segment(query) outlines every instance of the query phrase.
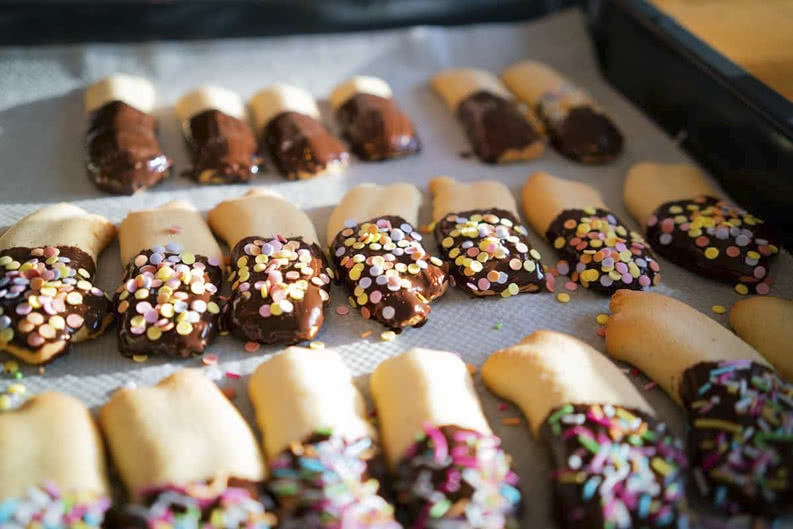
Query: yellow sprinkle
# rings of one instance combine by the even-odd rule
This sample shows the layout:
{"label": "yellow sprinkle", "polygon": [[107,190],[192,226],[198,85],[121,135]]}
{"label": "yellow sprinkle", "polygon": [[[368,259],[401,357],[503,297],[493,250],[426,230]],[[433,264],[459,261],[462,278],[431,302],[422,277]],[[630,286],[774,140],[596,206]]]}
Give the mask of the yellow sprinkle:
{"label": "yellow sprinkle", "polygon": [[7,343],[11,341],[13,339],[14,333],[13,329],[9,328],[4,329],[0,330],[0,343]]}
{"label": "yellow sprinkle", "polygon": [[538,260],[538,262],[541,258],[541,254],[535,249],[531,249],[529,253],[530,256],[536,260]]}
{"label": "yellow sprinkle", "polygon": [[563,303],[568,303],[570,300],[570,296],[566,293],[558,293],[556,297],[558,302]]}
{"label": "yellow sprinkle", "polygon": [[283,310],[279,303],[272,303],[270,306],[271,315],[276,316],[283,314]]}
{"label": "yellow sprinkle", "polygon": [[195,263],[196,259],[194,255],[190,253],[184,253],[180,255],[182,262],[188,265],[191,265]]}
{"label": "yellow sprinkle", "polygon": [[68,304],[73,305],[79,305],[83,302],[83,298],[81,294],[79,292],[71,291],[67,296],[66,300]]}
{"label": "yellow sprinkle", "polygon": [[147,361],[148,359],[148,355],[142,354],[140,355],[133,355],[132,360],[137,363],[142,363]]}
{"label": "yellow sprinkle", "polygon": [[510,426],[516,426],[521,424],[521,419],[518,417],[506,417],[502,419],[502,423],[505,425]]}
{"label": "yellow sprinkle", "polygon": [[396,337],[396,333],[393,331],[384,331],[380,336],[381,340],[384,341],[388,342],[394,340]]}
{"label": "yellow sprinkle", "polygon": [[606,314],[602,313],[596,316],[596,320],[598,324],[603,325],[604,325],[608,322],[609,318],[610,317]]}
{"label": "yellow sprinkle", "polygon": [[178,334],[185,336],[190,334],[193,330],[193,326],[188,321],[184,320],[179,322],[176,328]]}
{"label": "yellow sprinkle", "polygon": [[510,283],[507,289],[511,295],[517,295],[520,291],[518,285],[515,283]]}
{"label": "yellow sprinkle", "polygon": [[712,311],[717,314],[723,314],[726,312],[726,308],[723,306],[719,305],[715,305],[713,306],[712,307]]}
{"label": "yellow sprinkle", "polygon": [[748,251],[747,253],[747,257],[751,259],[759,259],[762,257],[761,256],[758,252],[754,251]]}
{"label": "yellow sprinkle", "polygon": [[722,430],[726,430],[736,434],[741,432],[741,426],[733,422],[717,419],[699,418],[701,419],[695,419],[694,426],[697,428],[715,429]]}
{"label": "yellow sprinkle", "polygon": [[709,247],[705,250],[704,254],[707,259],[715,259],[718,257],[719,253],[718,249],[714,247]]}
{"label": "yellow sprinkle", "polygon": [[2,411],[10,409],[11,405],[11,400],[9,396],[7,395],[0,395],[0,411]]}
{"label": "yellow sprinkle", "polygon": [[441,241],[441,245],[445,248],[449,248],[454,244],[454,240],[450,237],[446,237]]}
{"label": "yellow sprinkle", "polygon": [[589,282],[597,281],[599,274],[598,270],[592,269],[589,269],[582,271],[580,276],[582,280]]}
{"label": "yellow sprinkle", "polygon": [[140,300],[145,299],[149,296],[149,292],[148,289],[142,288],[135,291],[134,298]]}
{"label": "yellow sprinkle", "polygon": [[162,330],[158,327],[153,326],[148,328],[146,332],[147,336],[151,341],[155,341],[161,338],[162,334]]}
{"label": "yellow sprinkle", "polygon": [[657,471],[661,474],[665,476],[669,475],[674,469],[674,467],[659,457],[655,456],[651,461],[651,466]]}
{"label": "yellow sprinkle", "polygon": [[324,342],[318,341],[311,341],[308,348],[317,350],[318,349],[323,349],[326,347]]}
{"label": "yellow sprinkle", "polygon": [[26,388],[23,384],[19,383],[13,383],[15,384],[10,384],[7,389],[8,393],[13,394],[23,394],[26,392]]}
{"label": "yellow sprinkle", "polygon": [[740,284],[740,283],[735,285],[735,290],[738,294],[742,295],[746,295],[749,291],[747,286],[744,284]]}
{"label": "yellow sprinkle", "polygon": [[566,240],[562,237],[557,237],[554,242],[554,246],[557,250],[558,249],[562,248],[565,244]]}
{"label": "yellow sprinkle", "polygon": [[16,373],[18,370],[18,364],[16,361],[10,360],[12,361],[7,361],[3,366],[5,372],[11,374]]}
{"label": "yellow sprinkle", "polygon": [[209,302],[207,305],[207,310],[212,314],[218,314],[220,311],[220,309],[216,302]]}
{"label": "yellow sprinkle", "polygon": [[408,267],[408,271],[409,273],[414,275],[418,274],[421,270],[420,266],[414,263],[411,263]]}

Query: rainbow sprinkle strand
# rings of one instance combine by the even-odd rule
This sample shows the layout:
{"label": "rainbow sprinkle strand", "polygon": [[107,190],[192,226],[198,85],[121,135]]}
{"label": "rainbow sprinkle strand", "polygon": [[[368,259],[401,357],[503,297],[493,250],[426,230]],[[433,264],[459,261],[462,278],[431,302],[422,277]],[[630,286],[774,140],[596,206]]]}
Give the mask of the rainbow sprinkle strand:
{"label": "rainbow sprinkle strand", "polygon": [[378,494],[379,482],[370,476],[372,459],[378,454],[372,439],[363,438],[351,443],[338,436],[334,436],[328,431],[318,431],[305,443],[294,443],[270,464],[272,477],[269,487],[279,506],[280,529],[401,529],[400,525],[394,520],[394,508]]}
{"label": "rainbow sprinkle strand", "polygon": [[556,499],[562,525],[567,528],[598,527],[615,529],[644,528],[688,528],[688,518],[681,510],[684,495],[683,472],[686,462],[681,443],[667,432],[665,425],[639,411],[611,405],[568,404],[552,411],[541,429],[541,435],[551,448],[556,469],[553,473]]}
{"label": "rainbow sprinkle strand", "polygon": [[621,221],[611,212],[599,208],[590,207],[582,209],[565,210],[552,222],[546,234],[547,238],[560,253],[572,266],[570,277],[573,281],[578,281],[584,287],[610,294],[619,289],[643,290],[660,283],[660,268],[648,245],[637,232],[629,231]]}
{"label": "rainbow sprinkle strand", "polygon": [[500,438],[453,426],[440,426],[425,425],[416,442],[407,452],[398,466],[395,488],[398,503],[401,508],[400,517],[406,520],[405,525],[415,529],[434,528],[441,529],[500,529],[517,527],[517,516],[521,501],[517,475],[510,470],[510,458],[500,447]]}
{"label": "rainbow sprinkle strand", "polygon": [[691,428],[689,440],[694,479],[702,495],[711,499],[716,506],[730,513],[745,512],[768,514],[792,508],[793,502],[793,384],[785,383],[771,368],[748,361],[703,362],[685,371],[681,391],[682,399],[690,414]]}
{"label": "rainbow sprinkle strand", "polygon": [[544,283],[544,276],[539,252],[529,246],[528,233],[511,212],[501,209],[474,210],[448,215],[436,224],[435,235],[447,260],[452,264],[451,273],[457,286],[476,296],[497,295],[508,297],[523,292],[539,292]]}
{"label": "rainbow sprinkle strand", "polygon": [[54,484],[46,484],[40,487],[29,487],[21,497],[0,500],[0,526],[4,529],[92,529],[101,527],[106,512],[112,503],[109,498],[93,494],[74,492],[62,493]]}
{"label": "rainbow sprinkle strand", "polygon": [[252,489],[256,487],[248,482],[245,487],[230,486],[219,493],[203,484],[183,487],[171,486],[147,493],[145,497],[149,498],[148,506],[130,504],[119,510],[113,509],[108,514],[104,529],[271,529],[276,526],[277,518],[265,508],[270,502],[265,498],[255,498]]}
{"label": "rainbow sprinkle strand", "polygon": [[699,197],[694,199],[669,202],[660,206],[647,221],[647,236],[653,247],[660,255],[694,272],[719,281],[739,284],[736,290],[744,294],[748,292],[747,284],[752,285],[758,294],[767,294],[769,290],[767,274],[770,260],[779,252],[775,237],[763,222],[746,211],[712,197]]}

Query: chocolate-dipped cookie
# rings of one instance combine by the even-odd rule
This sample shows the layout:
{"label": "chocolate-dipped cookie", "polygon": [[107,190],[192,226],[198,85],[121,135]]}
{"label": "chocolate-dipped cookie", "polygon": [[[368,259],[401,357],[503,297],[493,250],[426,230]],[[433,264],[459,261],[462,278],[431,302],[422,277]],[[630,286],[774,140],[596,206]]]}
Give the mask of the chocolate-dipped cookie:
{"label": "chocolate-dipped cookie", "polygon": [[270,503],[263,487],[267,472],[253,433],[241,415],[215,384],[196,371],[188,369],[173,374],[152,387],[119,389],[100,410],[99,421],[108,443],[109,449],[129,496],[129,503],[108,514],[107,529],[126,529],[202,527],[208,529],[269,529],[276,526],[276,518],[269,510]]}
{"label": "chocolate-dipped cookie", "polygon": [[786,383],[758,352],[715,321],[680,301],[655,293],[621,290],[612,297],[610,307],[613,314],[609,319],[606,330],[607,351],[615,357],[635,365],[655,381],[689,413],[689,449],[695,488],[724,512],[731,514],[746,512],[769,515],[790,512],[793,498],[793,385]]}
{"label": "chocolate-dipped cookie", "polygon": [[430,302],[445,293],[448,283],[448,267],[439,258],[429,255],[423,245],[423,238],[416,228],[419,207],[421,199],[418,189],[407,183],[398,183],[385,186],[362,184],[350,190],[331,214],[328,224],[329,255],[335,266],[338,279],[348,289],[350,305],[360,308],[361,314],[365,319],[371,318],[392,329],[423,325],[431,311]]}
{"label": "chocolate-dipped cookie", "polygon": [[563,528],[655,527],[687,528],[683,478],[687,464],[681,441],[675,438],[656,417],[652,409],[637,389],[620,370],[601,353],[573,337],[553,331],[539,330],[513,346],[492,353],[482,368],[482,379],[493,392],[516,403],[524,413],[535,436],[543,440],[550,450],[554,469],[551,476],[558,520]]}
{"label": "chocolate-dipped cookie", "polygon": [[366,76],[356,76],[337,86],[330,94],[329,100],[344,137],[350,144],[354,153],[360,158],[367,161],[377,161],[406,156],[418,153],[420,149],[420,143],[410,119],[402,112],[395,102],[390,86],[382,79]]}
{"label": "chocolate-dipped cookie", "polygon": [[633,166],[627,174],[624,187],[624,200],[628,211],[646,230],[647,240],[658,254],[680,266],[699,275],[735,285],[736,291],[744,295],[752,290],[759,294],[769,293],[768,273],[771,262],[779,252],[778,238],[763,220],[719,197],[719,193],[700,170],[691,165],[643,162]]}
{"label": "chocolate-dipped cookie", "polygon": [[224,88],[213,86],[203,86],[184,95],[174,106],[180,121],[193,166],[187,173],[200,184],[214,184],[248,182],[258,174],[262,161],[259,154],[256,139],[250,126],[244,102],[236,93]]}
{"label": "chocolate-dipped cookie", "polygon": [[454,353],[423,349],[413,349],[401,355],[385,360],[376,368],[370,378],[371,391],[377,409],[383,445],[394,476],[394,486],[399,518],[406,526],[417,529],[432,528],[488,529],[516,528],[521,501],[517,477],[511,469],[511,459],[500,446],[500,439],[493,434],[482,411],[471,377],[463,361]]}
{"label": "chocolate-dipped cookie", "polygon": [[314,338],[324,322],[324,309],[330,299],[329,292],[333,271],[327,266],[313,225],[305,213],[292,203],[262,188],[255,188],[239,198],[223,201],[209,212],[209,224],[231,249],[231,269],[228,279],[232,284],[232,297],[224,310],[224,321],[227,328],[240,339],[266,344],[277,343],[294,343]]}
{"label": "chocolate-dipped cookie", "polygon": [[115,74],[98,81],[86,88],[84,100],[85,110],[88,117],[88,128],[85,139],[87,155],[86,166],[88,177],[101,189],[110,193],[129,195],[158,183],[169,175],[171,160],[162,153],[156,135],[156,123],[152,111],[154,107],[155,93],[154,87],[148,80],[123,74]]}
{"label": "chocolate-dipped cookie", "polygon": [[280,174],[289,179],[307,179],[326,174],[337,174],[347,165],[349,157],[346,147],[323,125],[317,103],[309,92],[295,86],[279,83],[264,89],[254,95],[249,103],[253,115],[255,129],[260,138],[261,152],[268,152],[272,162]]}
{"label": "chocolate-dipped cookie", "polygon": [[571,83],[560,74],[546,65],[532,61],[524,61],[512,65],[502,72],[501,78],[509,89],[521,100],[530,106],[544,123],[552,145],[563,155],[578,162],[590,164],[597,164],[609,162],[618,156],[622,150],[623,138],[616,126],[603,109],[599,107],[589,95]]}
{"label": "chocolate-dipped cookie", "polygon": [[6,351],[30,364],[44,364],[69,351],[71,344],[94,338],[103,333],[113,320],[112,305],[105,293],[94,284],[97,257],[115,237],[116,229],[107,219],[66,203],[62,203],[44,207],[21,219],[0,237],[0,351]]}
{"label": "chocolate-dipped cookie", "polygon": [[531,113],[524,108],[518,106],[505,86],[494,76],[486,71],[468,68],[446,69],[435,75],[431,81],[432,85],[461,123],[475,154],[485,163],[504,163],[536,158],[543,152],[543,138]]}
{"label": "chocolate-dipped cookie", "polygon": [[365,403],[341,357],[335,351],[327,350],[319,354],[309,349],[291,347],[258,366],[249,381],[249,393],[263,437],[265,452],[272,474],[269,487],[278,506],[279,528],[346,528],[398,529],[402,527],[394,520],[394,508],[379,494],[379,483],[383,468],[375,429],[368,421]]}
{"label": "chocolate-dipped cookie", "polygon": [[539,171],[530,176],[523,188],[523,205],[525,214],[535,232],[542,235],[552,244],[569,268],[571,279],[580,283],[583,287],[610,294],[620,289],[642,290],[660,283],[660,267],[651,250],[640,234],[629,229],[605,204],[597,190],[585,184],[569,181]]}
{"label": "chocolate-dipped cookie", "polygon": [[450,273],[455,285],[474,296],[495,296],[508,297],[523,292],[539,292],[544,284],[545,275],[538,251],[532,247],[527,237],[528,231],[520,222],[515,201],[508,189],[500,182],[483,180],[468,184],[460,183],[448,177],[438,177],[430,180],[429,187],[433,197],[433,220],[436,240],[449,265]]}
{"label": "chocolate-dipped cookie", "polygon": [[17,410],[0,412],[0,526],[10,528],[56,527],[66,529],[98,529],[111,502],[106,470],[105,454],[101,437],[89,410],[80,402],[71,397],[56,392],[46,392],[33,397]]}
{"label": "chocolate-dipped cookie", "polygon": [[119,234],[122,265],[126,268],[114,300],[119,320],[117,329],[119,349],[124,356],[147,355],[162,355],[185,358],[195,354],[202,354],[217,334],[220,308],[219,291],[222,279],[223,255],[209,228],[199,212],[188,202],[174,201],[157,208],[130,212],[120,225]]}

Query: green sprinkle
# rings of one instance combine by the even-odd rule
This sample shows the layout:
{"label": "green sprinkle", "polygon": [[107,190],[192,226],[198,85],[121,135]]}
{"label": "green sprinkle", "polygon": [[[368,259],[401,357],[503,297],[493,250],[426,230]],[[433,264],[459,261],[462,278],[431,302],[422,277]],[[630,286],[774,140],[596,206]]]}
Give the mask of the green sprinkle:
{"label": "green sprinkle", "polygon": [[23,379],[24,377],[23,373],[20,371],[18,371],[14,373],[14,378],[18,380]]}
{"label": "green sprinkle", "polygon": [[553,423],[551,424],[558,422],[561,417],[568,414],[573,412],[574,408],[570,403],[558,409],[556,412],[555,412],[548,418],[548,422]]}
{"label": "green sprinkle", "polygon": [[315,434],[320,435],[325,435],[329,436],[332,435],[333,430],[329,427],[321,427],[323,428],[319,428],[315,429]]}
{"label": "green sprinkle", "polygon": [[452,504],[448,498],[445,498],[434,505],[433,505],[429,512],[430,518],[439,518],[445,514],[448,511]]}
{"label": "green sprinkle", "polygon": [[752,384],[759,388],[760,389],[764,392],[768,392],[770,388],[769,387],[766,383],[761,380],[759,376],[753,376],[751,380]]}
{"label": "green sprinkle", "polygon": [[503,324],[499,322],[494,327],[494,329],[499,330],[503,327]]}
{"label": "green sprinkle", "polygon": [[594,454],[596,454],[600,451],[601,445],[595,441],[583,435],[578,435],[577,438],[580,444],[582,445]]}

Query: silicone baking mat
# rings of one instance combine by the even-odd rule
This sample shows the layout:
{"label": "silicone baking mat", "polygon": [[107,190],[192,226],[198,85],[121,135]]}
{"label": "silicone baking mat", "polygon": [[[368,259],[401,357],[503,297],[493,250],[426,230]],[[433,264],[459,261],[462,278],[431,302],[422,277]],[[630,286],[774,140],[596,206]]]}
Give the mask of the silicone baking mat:
{"label": "silicone baking mat", "polygon": [[[323,99],[338,82],[358,73],[379,76],[390,82],[398,102],[415,123],[424,145],[420,156],[383,163],[354,162],[341,176],[291,183],[270,172],[258,178],[254,184],[270,187],[307,210],[323,239],[330,210],[350,187],[362,182],[412,181],[426,196],[420,223],[429,223],[428,179],[445,174],[461,180],[496,179],[508,185],[516,197],[530,172],[541,170],[598,187],[609,206],[635,229],[621,201],[623,178],[630,165],[643,160],[690,162],[677,145],[599,76],[581,12],[567,11],[535,22],[448,28],[425,27],[369,33],[173,43],[68,46],[0,49],[0,226],[7,226],[46,203],[68,201],[118,222],[131,210],[161,204],[176,198],[188,199],[205,211],[222,199],[242,195],[248,186],[200,187],[177,174],[188,164],[179,124],[171,105],[183,93],[203,83],[221,84],[249,98],[255,91],[277,80],[299,84]],[[485,166],[475,158],[460,156],[470,150],[457,120],[428,86],[428,79],[442,67],[477,66],[497,73],[510,63],[529,57],[549,63],[591,93],[613,116],[626,138],[625,152],[616,162],[599,168],[573,164],[549,148],[537,161],[505,166]],[[512,344],[537,329],[546,328],[568,332],[604,350],[595,316],[608,312],[608,298],[581,288],[571,293],[571,303],[561,304],[550,293],[491,299],[471,299],[453,288],[434,304],[428,323],[420,329],[408,329],[391,342],[380,342],[381,327],[352,311],[346,316],[336,315],[335,307],[348,304],[343,290],[335,285],[326,321],[317,339],[340,351],[365,390],[368,373],[383,359],[417,346],[457,351],[468,362],[480,367],[490,352]],[[151,78],[157,88],[161,147],[175,160],[175,174],[167,183],[129,198],[103,195],[88,180],[84,173],[82,86],[117,70]],[[81,344],[39,373],[37,368],[22,367],[28,394],[50,389],[71,393],[93,407],[100,405],[122,384],[148,385],[182,367],[203,367],[200,359],[181,361],[154,359],[138,364],[119,355],[113,330],[97,341]],[[547,478],[550,469],[544,448],[532,438],[523,420],[519,426],[505,426],[501,419],[521,416],[514,407],[498,410],[499,400],[484,390],[477,374],[477,385],[489,420],[513,456],[525,499],[524,528],[554,527]],[[681,299],[726,325],[727,315],[712,314],[712,305],[730,306],[741,297],[730,286],[707,281],[661,259],[663,283],[657,291]],[[253,354],[245,351],[242,343],[228,336],[219,338],[209,350],[219,356],[219,365],[202,368],[224,385],[237,389],[236,404],[253,424],[246,388],[248,373],[280,347],[263,347]],[[793,257],[783,252],[772,271],[772,294],[793,299]],[[97,284],[112,292],[122,273],[117,242],[102,253]],[[659,414],[680,435],[683,431],[680,412],[657,387],[646,392]],[[532,232],[530,238],[548,265],[558,261],[548,244]],[[0,389],[5,390],[12,380],[0,375]],[[434,239],[428,235],[428,248],[437,254]],[[629,375],[642,388],[648,379]],[[359,336],[366,331],[374,331],[368,339]],[[333,122],[324,105],[326,122]]]}

